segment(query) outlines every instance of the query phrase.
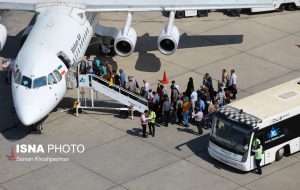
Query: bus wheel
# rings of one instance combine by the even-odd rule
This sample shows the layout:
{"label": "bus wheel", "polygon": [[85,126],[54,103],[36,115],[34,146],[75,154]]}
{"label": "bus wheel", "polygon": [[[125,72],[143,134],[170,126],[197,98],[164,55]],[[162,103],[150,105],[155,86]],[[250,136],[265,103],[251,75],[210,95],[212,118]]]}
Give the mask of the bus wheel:
{"label": "bus wheel", "polygon": [[284,151],[285,153],[284,148],[284,147],[280,148],[276,153],[275,160],[277,161],[281,160],[284,155]]}
{"label": "bus wheel", "polygon": [[293,3],[289,3],[291,4],[288,4],[287,9],[289,11],[294,11],[295,9],[295,7]]}
{"label": "bus wheel", "polygon": [[285,10],[285,5],[283,4],[281,4],[279,8],[278,7],[277,12],[281,12]]}

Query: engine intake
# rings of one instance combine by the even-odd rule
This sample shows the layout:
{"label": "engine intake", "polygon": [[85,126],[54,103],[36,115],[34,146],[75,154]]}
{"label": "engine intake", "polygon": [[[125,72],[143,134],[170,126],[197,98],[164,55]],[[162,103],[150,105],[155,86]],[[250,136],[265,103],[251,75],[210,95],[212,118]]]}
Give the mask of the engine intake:
{"label": "engine intake", "polygon": [[124,57],[127,56],[131,55],[131,54],[134,50],[136,43],[137,39],[137,35],[135,30],[131,27],[130,27],[127,32],[123,32],[126,30],[120,31],[119,32],[116,38],[115,37],[114,46],[115,50],[117,54]]}
{"label": "engine intake", "polygon": [[0,24],[0,52],[2,50],[5,44],[7,37],[7,30],[5,26]]}
{"label": "engine intake", "polygon": [[[168,29],[168,26],[166,26],[162,29],[157,42],[158,46],[158,49],[164,54],[168,55],[172,54],[176,51],[178,47],[179,41],[180,36],[178,28],[174,25],[172,27]],[[170,30],[169,32],[167,31]]]}

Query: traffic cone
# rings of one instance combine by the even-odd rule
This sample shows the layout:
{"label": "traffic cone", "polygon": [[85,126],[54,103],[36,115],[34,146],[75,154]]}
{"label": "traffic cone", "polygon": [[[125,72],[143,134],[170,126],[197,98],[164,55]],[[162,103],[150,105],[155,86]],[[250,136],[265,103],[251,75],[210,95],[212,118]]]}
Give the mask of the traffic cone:
{"label": "traffic cone", "polygon": [[169,82],[169,80],[167,80],[166,73],[164,70],[163,80],[161,80],[159,81],[163,84],[168,84]]}
{"label": "traffic cone", "polygon": [[17,159],[15,154],[13,146],[11,146],[11,154],[8,158],[9,160],[14,161]]}

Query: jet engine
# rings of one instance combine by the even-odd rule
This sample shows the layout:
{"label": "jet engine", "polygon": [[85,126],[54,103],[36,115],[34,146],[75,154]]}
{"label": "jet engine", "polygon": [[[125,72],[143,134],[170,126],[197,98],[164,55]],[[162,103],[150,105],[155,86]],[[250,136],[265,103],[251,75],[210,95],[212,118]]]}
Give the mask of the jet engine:
{"label": "jet engine", "polygon": [[119,30],[119,31],[115,38],[114,44],[114,48],[116,53],[121,56],[129,56],[134,50],[136,43],[137,39],[137,35],[135,30],[130,26],[131,24],[132,19],[132,15],[129,11],[125,25],[123,29],[124,30]]}
{"label": "jet engine", "polygon": [[0,24],[0,52],[2,50],[5,44],[7,37],[7,30],[5,26]]}
{"label": "jet engine", "polygon": [[168,33],[168,26],[165,26],[162,30],[160,34],[157,42],[159,50],[164,54],[169,55],[174,53],[177,49],[179,42],[179,38],[180,36],[178,28],[174,25],[170,27],[172,28]]}
{"label": "jet engine", "polygon": [[158,47],[161,53],[162,52],[164,54],[169,55],[174,53],[178,47],[179,41],[180,36],[178,28],[174,25],[175,12],[173,11],[171,11],[169,16],[169,20],[167,25],[162,29],[157,41]]}
{"label": "jet engine", "polygon": [[121,31],[119,31],[119,32],[115,39],[114,44],[114,48],[116,53],[121,56],[129,56],[134,50],[136,43],[137,39],[137,35],[135,30],[131,27],[126,31],[125,28]]}

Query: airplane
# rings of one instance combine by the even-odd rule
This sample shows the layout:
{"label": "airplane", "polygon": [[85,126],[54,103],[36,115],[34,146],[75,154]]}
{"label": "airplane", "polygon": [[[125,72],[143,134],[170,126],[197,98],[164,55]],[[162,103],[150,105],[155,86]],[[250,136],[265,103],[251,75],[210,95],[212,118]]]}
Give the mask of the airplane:
{"label": "airplane", "polygon": [[[19,10],[32,11],[36,13],[36,21],[34,25],[27,28],[23,35],[23,39],[24,43],[16,58],[14,66],[11,86],[12,90],[13,101],[17,115],[22,124],[26,126],[33,125],[36,131],[42,131],[42,121],[57,105],[63,98],[66,91],[66,74],[84,55],[94,34],[101,36],[106,36],[114,38],[113,44],[115,52],[120,56],[129,56],[134,50],[137,39],[136,31],[131,26],[133,12],[158,11],[170,11],[168,23],[162,29],[157,41],[158,49],[164,54],[169,55],[175,52],[178,46],[180,36],[178,28],[174,24],[174,20],[175,12],[181,10],[208,10],[248,8],[267,7],[272,5],[273,0],[161,0],[54,0],[0,0],[0,10]],[[110,27],[106,27],[100,24],[98,19],[101,12],[128,12],[123,30]],[[0,23],[0,52],[3,48],[7,37],[7,30],[5,26]]]}

